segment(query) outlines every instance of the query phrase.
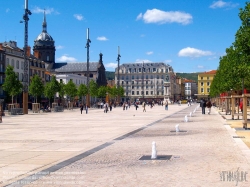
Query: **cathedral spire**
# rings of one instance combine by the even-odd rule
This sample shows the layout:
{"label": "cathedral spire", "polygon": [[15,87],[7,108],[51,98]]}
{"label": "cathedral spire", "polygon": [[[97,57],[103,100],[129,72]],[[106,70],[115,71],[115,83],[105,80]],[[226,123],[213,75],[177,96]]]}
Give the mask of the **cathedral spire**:
{"label": "cathedral spire", "polygon": [[42,26],[43,26],[43,32],[47,32],[47,28],[46,17],[45,8],[44,11],[44,18]]}

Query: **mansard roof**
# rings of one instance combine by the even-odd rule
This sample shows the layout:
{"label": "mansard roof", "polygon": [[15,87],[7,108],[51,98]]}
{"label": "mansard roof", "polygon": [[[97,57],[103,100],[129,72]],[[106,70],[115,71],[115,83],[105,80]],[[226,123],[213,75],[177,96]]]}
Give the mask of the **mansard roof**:
{"label": "mansard roof", "polygon": [[[87,71],[87,62],[77,62],[71,63],[63,62],[61,63],[54,63],[54,65],[52,69],[52,71],[54,71],[59,73],[66,72],[64,73],[69,72],[78,72]],[[97,71],[99,63],[100,62],[89,62],[89,71]]]}
{"label": "mansard roof", "polygon": [[[171,66],[162,62],[146,62],[148,63],[144,63],[144,68],[150,68],[148,67],[152,68],[156,68],[162,66]],[[128,68],[132,68],[143,67],[143,63],[127,63],[120,65],[120,69],[122,67]]]}

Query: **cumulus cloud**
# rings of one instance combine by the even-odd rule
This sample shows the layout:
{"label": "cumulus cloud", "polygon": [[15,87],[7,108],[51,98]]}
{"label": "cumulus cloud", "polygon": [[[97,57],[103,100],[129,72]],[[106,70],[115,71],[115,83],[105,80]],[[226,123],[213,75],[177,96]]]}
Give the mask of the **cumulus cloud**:
{"label": "cumulus cloud", "polygon": [[7,14],[10,10],[8,7],[6,10],[6,12]]}
{"label": "cumulus cloud", "polygon": [[105,64],[105,67],[111,68],[115,69],[117,67],[117,63],[107,63],[109,64]]}
{"label": "cumulus cloud", "polygon": [[198,65],[197,68],[199,69],[203,69],[205,67],[201,65]]}
{"label": "cumulus cloud", "polygon": [[109,39],[104,36],[100,36],[102,37],[97,37],[97,40],[102,41],[107,41]]}
{"label": "cumulus cloud", "polygon": [[166,60],[163,62],[167,63],[171,63],[173,61],[169,59],[170,60]]}
{"label": "cumulus cloud", "polygon": [[152,55],[153,53],[153,51],[150,51],[145,53],[148,55]]}
{"label": "cumulus cloud", "polygon": [[214,1],[209,7],[213,9],[220,8],[233,8],[239,5],[237,4],[239,3],[226,2],[222,0],[217,0],[219,1]]}
{"label": "cumulus cloud", "polygon": [[78,60],[76,58],[72,57],[70,57],[66,54],[58,58],[57,59],[58,62],[75,62]]}
{"label": "cumulus cloud", "polygon": [[63,46],[60,45],[56,46],[56,49],[63,49],[65,47]]}
{"label": "cumulus cloud", "polygon": [[147,10],[144,14],[140,13],[137,17],[136,20],[141,20],[141,19],[146,23],[157,23],[161,24],[168,23],[174,23],[174,22],[186,25],[192,22],[192,15],[188,13],[177,11],[164,11],[156,9],[151,9],[153,10]]}
{"label": "cumulus cloud", "polygon": [[202,50],[189,47],[186,48],[182,49],[181,49],[178,54],[178,56],[183,57],[197,57],[208,56],[212,55],[212,52],[208,51],[204,51]]}
{"label": "cumulus cloud", "polygon": [[84,17],[80,14],[74,14],[73,16],[78,20],[80,21],[84,19]]}
{"label": "cumulus cloud", "polygon": [[151,62],[152,61],[145,59],[136,59],[135,63],[144,63],[142,62],[147,63]]}
{"label": "cumulus cloud", "polygon": [[53,14],[51,13],[60,14],[58,12],[53,9],[55,8],[49,8],[43,9],[37,6],[36,6],[30,11],[33,13],[44,13],[45,10],[45,14]]}

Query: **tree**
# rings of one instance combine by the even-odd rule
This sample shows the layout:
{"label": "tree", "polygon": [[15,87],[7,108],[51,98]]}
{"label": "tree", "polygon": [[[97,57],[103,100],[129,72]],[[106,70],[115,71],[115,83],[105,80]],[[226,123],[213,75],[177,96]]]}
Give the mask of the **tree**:
{"label": "tree", "polygon": [[45,98],[46,96],[49,100],[49,107],[50,105],[50,101],[54,96],[55,94],[51,87],[51,82],[47,82],[45,86],[44,92]]}
{"label": "tree", "polygon": [[64,100],[65,92],[64,88],[65,86],[64,82],[61,80],[60,79],[59,88],[60,86],[59,91],[59,96],[63,104],[64,104]]}
{"label": "tree", "polygon": [[44,91],[44,86],[41,79],[38,75],[36,75],[32,78],[31,83],[29,87],[29,93],[36,98],[36,104],[37,102],[37,97],[42,95]]}
{"label": "tree", "polygon": [[[77,95],[80,97],[86,96],[88,92],[87,86],[84,84],[80,84],[77,91]],[[82,100],[82,105],[83,103],[83,98]]]}
{"label": "tree", "polygon": [[14,71],[13,67],[9,65],[8,65],[6,69],[5,76],[5,80],[3,86],[3,90],[7,92],[8,92],[8,93],[12,98],[12,105],[13,103],[13,97],[17,95],[22,92],[22,87],[23,87],[21,82],[18,79],[18,77]]}
{"label": "tree", "polygon": [[107,87],[105,86],[100,86],[98,89],[98,98],[105,98],[106,96],[107,91]]}
{"label": "tree", "polygon": [[123,97],[125,92],[123,88],[124,87],[119,86],[117,89],[116,94],[117,92],[117,96]]}
{"label": "tree", "polygon": [[60,91],[60,86],[58,81],[57,81],[55,76],[52,76],[50,83],[50,87],[51,91],[53,93],[54,101],[55,99],[55,94]]}
{"label": "tree", "polygon": [[93,80],[92,79],[89,83],[89,94],[93,97],[97,97],[98,95],[98,87],[97,83]]}
{"label": "tree", "polygon": [[65,84],[64,88],[66,95],[70,97],[70,100],[76,96],[77,94],[77,88],[75,84],[74,84],[72,80],[71,80],[66,84]]}

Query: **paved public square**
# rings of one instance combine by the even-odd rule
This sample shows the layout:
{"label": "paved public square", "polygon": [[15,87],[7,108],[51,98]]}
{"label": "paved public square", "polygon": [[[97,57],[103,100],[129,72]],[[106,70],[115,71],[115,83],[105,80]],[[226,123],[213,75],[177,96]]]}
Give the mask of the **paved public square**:
{"label": "paved public square", "polygon": [[[180,106],[176,105],[169,105],[169,110],[164,110],[164,106],[146,107],[147,112],[143,112],[141,105],[136,112],[135,107],[123,111],[121,107],[115,108],[110,112],[104,113],[102,109],[90,109],[88,114],[81,114],[79,109],[55,113],[42,113],[17,116],[5,116],[0,126],[0,186],[45,186],[67,186],[96,187],[136,187],[199,186],[250,186],[250,150],[237,135],[234,128],[231,128],[218,112],[216,108],[212,108],[212,115],[202,115],[200,107],[190,118],[189,116],[199,104],[195,104],[189,107],[185,104]],[[157,155],[161,158],[166,158],[167,155],[171,156],[169,160],[160,159],[152,160],[139,160],[143,156],[150,156],[152,151],[152,141],[156,141]],[[180,129],[185,132],[173,132],[177,123]],[[184,115],[188,115],[189,122],[184,121]]]}

